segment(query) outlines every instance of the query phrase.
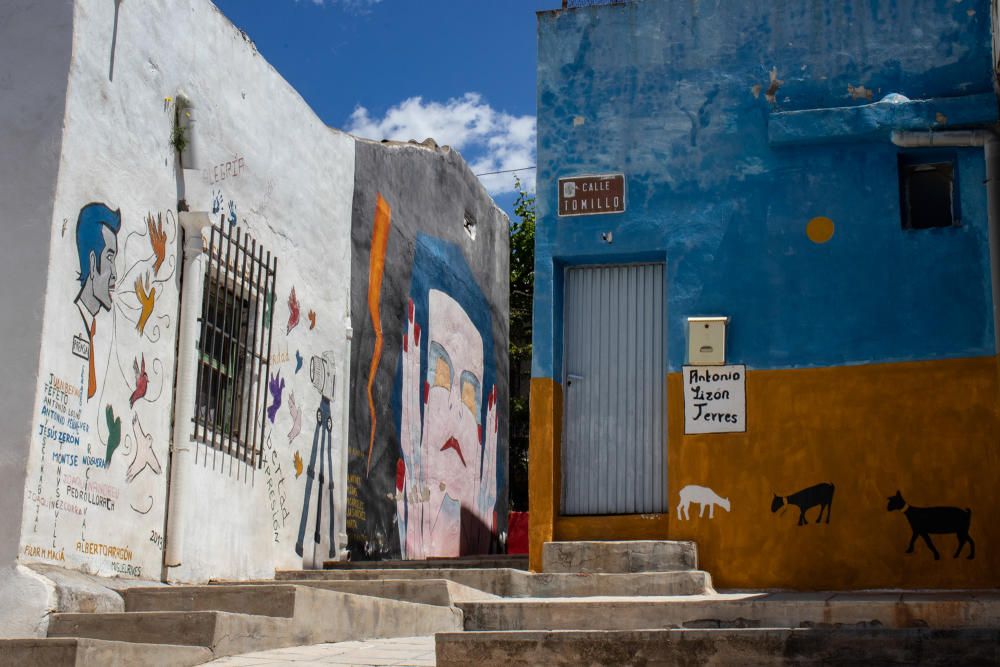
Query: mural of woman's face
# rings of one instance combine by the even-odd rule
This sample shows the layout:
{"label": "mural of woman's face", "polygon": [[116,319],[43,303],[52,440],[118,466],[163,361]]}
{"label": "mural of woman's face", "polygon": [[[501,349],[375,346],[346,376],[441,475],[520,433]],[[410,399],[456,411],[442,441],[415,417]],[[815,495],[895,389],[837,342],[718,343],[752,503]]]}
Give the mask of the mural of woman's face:
{"label": "mural of woman's face", "polygon": [[481,452],[480,431],[484,361],[483,339],[464,309],[451,297],[439,290],[429,290],[429,309],[427,369],[425,380],[426,401],[423,419],[423,448],[425,483],[430,493],[431,524],[435,542],[448,551],[457,549],[460,537],[460,506],[471,512],[475,507],[476,482],[478,478]]}

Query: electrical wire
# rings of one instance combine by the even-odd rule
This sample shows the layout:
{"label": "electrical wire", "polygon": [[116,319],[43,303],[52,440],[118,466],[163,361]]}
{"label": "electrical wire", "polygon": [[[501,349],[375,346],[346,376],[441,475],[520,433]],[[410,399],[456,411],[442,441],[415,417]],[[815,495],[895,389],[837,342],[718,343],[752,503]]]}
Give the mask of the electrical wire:
{"label": "electrical wire", "polygon": [[537,167],[535,166],[528,167],[517,169],[512,169],[481,173],[479,174],[474,175],[478,177],[480,176],[501,174],[534,169]]}

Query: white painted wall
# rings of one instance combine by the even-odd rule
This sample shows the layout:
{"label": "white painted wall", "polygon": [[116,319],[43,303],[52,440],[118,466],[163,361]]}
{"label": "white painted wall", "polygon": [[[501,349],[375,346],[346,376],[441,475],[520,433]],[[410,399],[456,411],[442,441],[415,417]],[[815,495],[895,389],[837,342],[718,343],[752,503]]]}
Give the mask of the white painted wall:
{"label": "white painted wall", "polygon": [[[168,576],[178,581],[271,576],[275,568],[300,567],[313,561],[308,547],[303,559],[294,553],[319,394],[309,381],[309,357],[331,351],[336,362],[338,389],[348,385],[345,339],[348,315],[350,219],[354,169],[353,139],[326,128],[297,94],[208,0],[149,0],[141,1],[76,0],[61,164],[45,234],[52,236],[38,374],[25,373],[35,404],[19,410],[33,415],[19,552],[21,561],[51,562],[103,575],[160,579],[166,502],[181,257],[176,210],[180,198],[192,209],[230,217],[279,258],[271,370],[285,381],[281,407],[267,427],[266,466],[245,479],[222,465],[225,455],[181,461],[192,496],[177,499],[184,548],[180,564]],[[93,345],[97,383],[95,396],[88,398],[88,355],[74,355],[74,336],[86,342],[90,317],[73,302],[81,288],[75,231],[82,206],[99,201],[120,212],[123,227],[117,235],[116,282],[110,310],[98,311]],[[179,170],[170,141],[174,100],[181,90],[194,102],[200,170]],[[342,461],[342,391],[332,405],[334,462]],[[132,364],[144,360],[149,381],[145,394],[129,402],[138,387]],[[120,421],[120,444],[103,467],[114,427],[109,425],[107,406]],[[155,290],[152,310],[140,333],[141,291]],[[300,322],[289,330],[288,297],[293,286],[300,304]],[[336,470],[338,529],[343,526],[344,470]],[[147,217],[167,236],[160,266]],[[293,422],[289,399],[293,391],[301,413],[301,434],[289,440]],[[8,44],[0,44],[1,61],[13,58]],[[295,454],[307,461],[297,477]],[[304,359],[296,372],[296,352]],[[308,311],[316,312],[314,329]]]}

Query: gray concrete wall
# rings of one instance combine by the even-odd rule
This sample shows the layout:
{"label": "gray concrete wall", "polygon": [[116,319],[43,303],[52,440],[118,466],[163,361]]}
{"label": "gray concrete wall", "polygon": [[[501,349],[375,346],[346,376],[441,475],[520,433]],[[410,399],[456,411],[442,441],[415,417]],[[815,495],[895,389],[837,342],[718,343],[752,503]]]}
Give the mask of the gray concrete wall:
{"label": "gray concrete wall", "polygon": [[0,5],[0,135],[0,147],[5,158],[0,161],[0,226],[7,240],[0,245],[0,309],[5,314],[0,320],[0,366],[3,370],[5,390],[0,393],[0,412],[4,420],[0,436],[0,598],[14,603],[0,605],[0,636],[24,635],[34,631],[43,618],[43,606],[51,591],[36,575],[15,566],[20,541],[21,517],[25,488],[25,469],[31,441],[32,411],[39,383],[38,368],[47,280],[51,224],[59,164],[69,65],[72,48],[73,4],[70,0],[9,0]]}
{"label": "gray concrete wall", "polygon": [[[494,551],[506,529],[507,497],[508,330],[509,224],[457,152],[432,145],[356,142],[352,240],[351,322],[353,327],[347,524],[350,547],[354,560],[396,557],[416,558]],[[466,219],[475,220],[474,234],[466,229]],[[379,198],[384,202],[381,215],[375,214]]]}

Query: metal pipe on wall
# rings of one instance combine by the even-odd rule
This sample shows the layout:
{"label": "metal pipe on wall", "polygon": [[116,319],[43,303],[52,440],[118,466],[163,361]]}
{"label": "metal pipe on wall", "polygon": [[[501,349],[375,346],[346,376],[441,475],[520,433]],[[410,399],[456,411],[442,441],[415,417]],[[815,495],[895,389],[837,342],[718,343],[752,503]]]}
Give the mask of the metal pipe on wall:
{"label": "metal pipe on wall", "polygon": [[907,148],[922,147],[983,147],[994,135],[993,131],[984,129],[974,129],[976,130],[932,131],[893,131],[891,135],[892,143],[898,146]]}
{"label": "metal pipe on wall", "polygon": [[195,448],[191,437],[195,414],[195,393],[198,369],[198,340],[205,276],[205,265],[208,259],[204,249],[203,230],[212,226],[208,212],[179,212],[179,222],[184,231],[182,287],[178,333],[177,369],[175,384],[173,433],[168,471],[168,508],[165,531],[164,568],[176,567],[182,564],[183,546],[182,503],[191,499],[187,484],[186,466],[194,465]]}
{"label": "metal pipe on wall", "polygon": [[341,482],[341,488],[338,496],[344,519],[337,534],[337,560],[346,560],[348,537],[346,531],[347,503],[348,498],[347,489],[349,482],[348,453],[349,431],[349,404],[351,396],[350,387],[348,381],[353,331],[348,315],[346,319],[345,334],[345,347],[343,355],[341,389],[342,419],[342,431],[340,465],[340,474],[336,479]]}

